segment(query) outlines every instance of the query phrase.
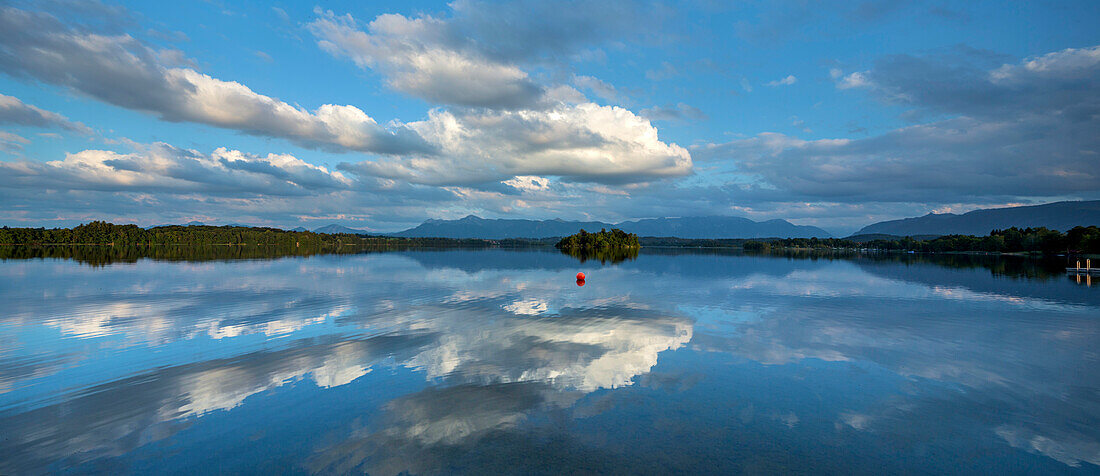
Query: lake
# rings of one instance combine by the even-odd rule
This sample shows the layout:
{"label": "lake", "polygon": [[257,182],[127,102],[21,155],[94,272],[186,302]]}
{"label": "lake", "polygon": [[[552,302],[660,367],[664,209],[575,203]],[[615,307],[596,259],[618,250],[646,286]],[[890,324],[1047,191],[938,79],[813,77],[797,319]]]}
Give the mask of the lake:
{"label": "lake", "polygon": [[[190,260],[33,258],[0,261],[0,474],[75,473],[541,473],[872,473],[1100,474],[1100,288],[1068,277],[1056,266],[998,257],[758,255],[649,249],[623,262],[582,261],[550,250],[413,250],[281,258]],[[588,276],[582,287],[573,278],[581,270]]]}

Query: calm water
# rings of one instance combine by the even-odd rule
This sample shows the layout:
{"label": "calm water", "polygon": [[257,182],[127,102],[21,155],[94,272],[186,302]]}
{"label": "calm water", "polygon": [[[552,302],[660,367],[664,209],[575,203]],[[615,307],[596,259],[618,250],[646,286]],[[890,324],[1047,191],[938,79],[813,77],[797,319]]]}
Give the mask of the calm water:
{"label": "calm water", "polygon": [[[0,473],[84,472],[255,473],[467,473],[592,472],[617,473],[1100,473],[1100,286],[1087,287],[1058,273],[1035,272],[1018,263],[872,259],[813,259],[647,251],[621,264],[586,262],[548,251],[452,250],[189,262],[148,260],[107,264],[52,258],[0,260]],[[589,275],[584,287],[573,282],[578,270]]]}

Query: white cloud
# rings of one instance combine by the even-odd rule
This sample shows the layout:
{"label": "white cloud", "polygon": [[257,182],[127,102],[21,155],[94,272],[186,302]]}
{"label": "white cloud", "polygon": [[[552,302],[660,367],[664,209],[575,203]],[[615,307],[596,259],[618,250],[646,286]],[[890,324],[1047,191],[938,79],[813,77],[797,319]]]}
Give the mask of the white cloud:
{"label": "white cloud", "polygon": [[797,78],[793,75],[789,75],[779,80],[774,80],[767,83],[766,82],[767,86],[773,87],[793,85],[797,82]]}
{"label": "white cloud", "polygon": [[550,180],[544,177],[534,176],[517,176],[513,178],[502,182],[503,183],[517,189],[527,191],[542,191],[549,190],[550,186]]}
{"label": "white cloud", "polygon": [[1033,78],[1041,78],[1061,80],[1073,79],[1078,80],[1082,79],[1086,80],[1095,79],[1096,68],[1100,61],[1100,45],[1081,49],[1069,48],[1028,59],[1017,65],[1007,64],[991,72],[990,77],[994,82],[1003,83],[1023,82]]}
{"label": "white cloud", "polygon": [[692,161],[687,150],[677,145],[660,142],[656,129],[649,121],[623,108],[587,104],[562,105],[546,110],[452,112],[441,110],[432,111],[428,120],[408,124],[441,152],[437,155],[400,159],[396,158],[362,162],[345,168],[361,174],[428,184],[467,184],[499,181],[522,175],[559,176],[570,180],[621,183],[687,175],[691,173]]}
{"label": "white cloud", "polygon": [[[834,76],[835,79],[839,79],[837,82],[837,89],[847,89],[867,87],[871,84],[864,72],[854,72],[846,76]],[[839,70],[835,70],[832,70],[839,73]]]}

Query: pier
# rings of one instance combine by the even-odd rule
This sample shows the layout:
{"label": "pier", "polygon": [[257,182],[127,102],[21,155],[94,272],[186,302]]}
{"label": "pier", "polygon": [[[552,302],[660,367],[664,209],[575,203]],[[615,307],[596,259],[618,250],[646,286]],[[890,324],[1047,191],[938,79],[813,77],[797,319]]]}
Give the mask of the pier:
{"label": "pier", "polygon": [[1086,258],[1084,267],[1081,266],[1080,260],[1077,261],[1075,267],[1067,267],[1065,271],[1069,274],[1074,274],[1090,276],[1093,275],[1100,275],[1100,268],[1095,268],[1091,267],[1091,260]]}

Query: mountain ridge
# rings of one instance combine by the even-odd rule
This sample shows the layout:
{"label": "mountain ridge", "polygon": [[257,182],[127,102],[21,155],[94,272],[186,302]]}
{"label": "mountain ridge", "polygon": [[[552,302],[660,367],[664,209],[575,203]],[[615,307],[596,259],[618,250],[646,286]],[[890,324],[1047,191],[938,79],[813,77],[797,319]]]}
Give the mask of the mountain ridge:
{"label": "mountain ridge", "polygon": [[336,224],[331,224],[326,226],[320,227],[313,230],[314,233],[337,234],[369,234],[371,233],[365,230],[355,229]]}
{"label": "mountain ridge", "polygon": [[643,236],[691,238],[766,238],[832,237],[827,231],[817,227],[791,224],[785,220],[770,220],[758,222],[743,217],[723,216],[686,217],[645,219],[612,223],[596,221],[567,221],[560,218],[544,220],[516,219],[485,219],[472,214],[457,220],[430,219],[415,227],[387,235],[401,237],[482,238],[486,239],[531,238],[537,239],[572,235],[581,229],[592,231],[615,228]]}
{"label": "mountain ridge", "polygon": [[923,216],[884,221],[869,225],[852,234],[852,236],[878,234],[901,236],[924,235],[944,235],[957,234],[981,236],[987,235],[994,229],[1038,227],[1045,227],[1063,232],[1076,226],[1100,225],[1100,199],[1091,201],[1066,201],[1024,206],[980,209],[961,214],[946,213],[942,214],[929,213]]}

